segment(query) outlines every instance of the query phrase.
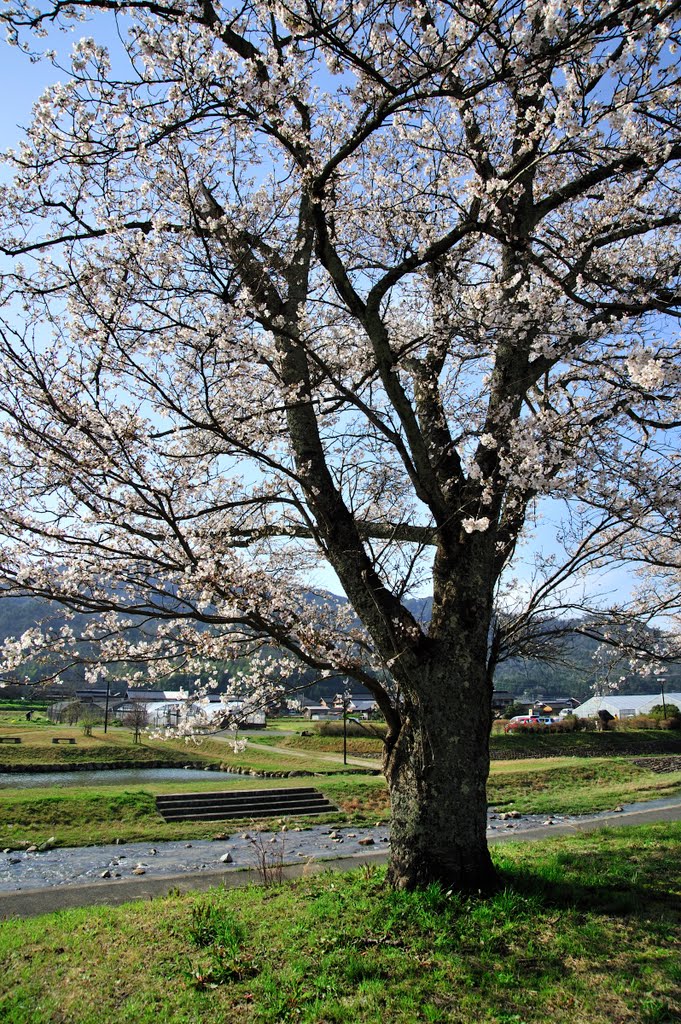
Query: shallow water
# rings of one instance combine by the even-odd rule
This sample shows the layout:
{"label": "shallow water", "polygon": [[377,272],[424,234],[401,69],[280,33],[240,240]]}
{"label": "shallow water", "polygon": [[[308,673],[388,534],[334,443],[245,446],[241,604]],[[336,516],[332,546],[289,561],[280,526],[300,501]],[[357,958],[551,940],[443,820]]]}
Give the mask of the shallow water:
{"label": "shallow water", "polygon": [[154,769],[129,769],[78,771],[59,771],[43,773],[0,773],[0,790],[51,787],[96,786],[96,787],[117,785],[134,786],[163,782],[219,781],[240,779],[244,777],[234,773],[177,768],[158,768]]}
{"label": "shallow water", "polygon": [[[223,831],[228,822],[215,822],[216,834],[213,840],[172,841],[137,843],[119,843],[87,847],[57,848],[41,852],[17,850],[0,852],[0,894],[30,889],[97,882],[103,879],[132,878],[140,872],[150,878],[206,871],[231,871],[241,868],[257,868],[264,858],[269,865],[306,861],[367,853],[367,848],[360,840],[373,840],[368,849],[373,852],[387,851],[389,847],[389,828],[386,823],[367,827],[344,825],[316,825],[303,829],[296,827],[284,832],[265,832]],[[490,839],[530,838],[533,833],[544,835],[547,816],[525,814],[518,820],[505,820],[491,812],[488,826]],[[548,815],[554,826],[573,825],[614,816],[611,811],[593,815]],[[681,797],[672,798],[637,805],[625,805],[623,810],[628,813],[637,808],[678,807]],[[226,864],[220,858],[228,852],[232,860]]]}

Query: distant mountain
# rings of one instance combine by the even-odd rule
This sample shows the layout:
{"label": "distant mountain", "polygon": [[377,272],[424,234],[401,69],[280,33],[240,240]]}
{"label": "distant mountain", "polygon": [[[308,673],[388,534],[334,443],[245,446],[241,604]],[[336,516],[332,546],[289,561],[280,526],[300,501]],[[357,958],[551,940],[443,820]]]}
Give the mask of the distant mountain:
{"label": "distant mountain", "polygon": [[[495,686],[519,696],[525,693],[586,698],[592,694],[597,672],[593,657],[599,645],[597,641],[576,633],[566,636],[561,663],[547,663],[537,659],[512,658],[500,664],[495,675]],[[68,621],[65,612],[58,604],[33,597],[2,597],[0,601],[0,644],[9,637],[17,636],[39,624],[47,624],[57,630]],[[298,686],[308,685],[312,697],[332,696],[347,684],[340,678],[315,682],[315,672],[301,669]],[[652,678],[628,673],[618,692],[625,694],[655,692],[659,687]],[[406,599],[405,604],[418,621],[428,622],[432,612],[432,597]],[[669,667],[666,684],[670,690],[681,690],[681,665]],[[83,667],[75,666],[64,670],[63,677],[66,682],[83,685]],[[178,671],[166,680],[169,688],[190,684],[194,679]],[[336,595],[311,595],[310,599],[320,604],[323,600],[343,604],[345,599]],[[36,678],[39,672],[30,668],[23,673]],[[221,674],[228,677],[231,666],[226,664]],[[354,692],[358,692],[357,683],[349,683]]]}

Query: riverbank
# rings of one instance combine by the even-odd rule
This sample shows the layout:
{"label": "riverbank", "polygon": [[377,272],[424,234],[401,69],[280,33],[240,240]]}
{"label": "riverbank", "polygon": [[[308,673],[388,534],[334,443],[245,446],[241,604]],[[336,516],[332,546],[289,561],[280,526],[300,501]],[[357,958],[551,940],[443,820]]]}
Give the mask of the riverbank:
{"label": "riverbank", "polygon": [[[0,803],[0,850],[40,844],[52,836],[57,846],[94,845],[119,841],[157,843],[166,840],[205,840],[225,828],[234,830],[233,822],[166,822],[156,809],[155,797],[176,792],[221,792],[264,787],[260,777],[230,777],[225,774],[208,771],[197,773],[178,772],[174,781],[155,781],[133,786],[106,780],[107,773],[96,773],[96,780],[85,786],[42,786],[31,789],[2,789]],[[659,773],[650,768],[645,758],[638,764],[626,758],[557,759],[494,762],[488,785],[489,804],[501,811],[516,811],[524,815],[579,815],[611,810],[626,803],[655,800],[681,793],[681,771]],[[324,817],[323,821],[360,826],[388,820],[390,811],[386,784],[382,776],[334,774],[316,777],[313,784],[339,810]],[[296,779],[271,779],[266,784],[270,788],[310,785],[307,776]],[[301,818],[300,823],[304,828],[316,822]],[[71,782],[79,781],[78,773],[69,774]],[[37,775],[34,780],[39,783],[48,776]]]}
{"label": "riverbank", "polygon": [[[104,882],[101,889],[138,901],[121,906],[82,907],[0,924],[0,1003],[6,1024],[96,1024],[148,1024],[160,1020],[183,1024],[318,1022],[365,1024],[502,1024],[572,1024],[582,1020],[594,1024],[665,1024],[680,1017],[677,931],[681,922],[681,825],[613,829],[531,843],[514,842],[493,846],[493,856],[503,879],[503,891],[489,899],[466,900],[435,886],[424,892],[394,892],[384,886],[384,872],[370,857],[338,859],[335,864],[363,864],[363,869],[343,874],[308,876],[309,868],[297,865],[298,878],[289,884],[181,894],[183,885],[212,880],[208,873],[190,880],[177,877],[170,896],[168,879]],[[49,910],[47,890],[37,896]],[[83,889],[64,885],[62,893]],[[248,871],[229,875],[249,879]]]}
{"label": "riverbank", "polygon": [[[48,844],[46,849],[17,850],[0,854],[0,894],[68,886],[97,886],[108,879],[124,881],[163,879],[169,882],[183,876],[212,873],[216,882],[235,872],[250,872],[251,882],[264,871],[280,878],[283,866],[370,855],[380,862],[386,859],[390,840],[389,822],[378,822],[371,826],[312,824],[306,827],[282,825],[275,830],[258,831],[237,825],[234,831],[217,831],[210,840],[160,842],[155,844],[119,842],[100,846],[57,848]],[[489,844],[513,840],[536,840],[598,829],[681,819],[681,796],[649,805],[626,805],[615,811],[589,815],[539,815],[489,811],[487,833]],[[98,902],[94,891],[91,902]]]}

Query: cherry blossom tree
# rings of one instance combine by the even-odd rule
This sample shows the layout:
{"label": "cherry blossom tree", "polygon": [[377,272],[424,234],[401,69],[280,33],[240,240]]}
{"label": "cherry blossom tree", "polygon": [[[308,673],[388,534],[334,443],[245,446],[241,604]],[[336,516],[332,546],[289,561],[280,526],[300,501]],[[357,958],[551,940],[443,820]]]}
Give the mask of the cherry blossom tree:
{"label": "cherry blossom tree", "polygon": [[[502,650],[565,579],[622,552],[628,538],[655,529],[657,510],[640,499],[671,463],[680,413],[678,337],[670,325],[679,314],[680,99],[676,58],[678,3],[512,0],[459,5],[449,0],[245,0],[234,5],[201,0],[10,0],[4,15],[11,41],[29,50],[92,13],[101,39],[82,38],[34,110],[32,124],[9,160],[15,179],[3,186],[2,271],[2,576],[6,593],[38,594],[97,616],[89,627],[19,638],[6,657],[88,643],[98,665],[144,659],[160,673],[176,661],[192,667],[244,653],[252,658],[242,687],[277,685],[288,664],[255,657],[273,646],[323,674],[354,677],[374,694],[388,724],[384,762],[392,806],[391,882],[402,887],[439,880],[463,890],[486,890],[496,883],[486,843],[486,787],[493,670]],[[570,502],[574,525],[565,562],[546,570],[524,613],[496,620],[494,606],[538,501]],[[310,597],[310,574],[320,562],[333,567],[350,604]],[[427,626],[411,613],[405,598],[432,580],[432,615]]]}

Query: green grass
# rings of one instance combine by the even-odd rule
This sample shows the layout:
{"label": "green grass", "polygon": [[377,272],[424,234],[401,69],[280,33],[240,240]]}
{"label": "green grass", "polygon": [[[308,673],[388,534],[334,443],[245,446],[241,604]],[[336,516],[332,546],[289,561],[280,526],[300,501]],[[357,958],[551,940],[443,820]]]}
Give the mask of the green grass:
{"label": "green grass", "polygon": [[[142,765],[149,761],[164,761],[170,763],[184,764],[194,760],[206,763],[218,759],[213,755],[206,756],[200,745],[177,742],[153,741],[146,738],[141,743],[135,744],[130,729],[110,727],[106,735],[101,727],[95,727],[91,736],[86,736],[78,726],[56,725],[44,721],[24,721],[10,725],[6,720],[0,723],[0,736],[19,736],[21,744],[0,744],[0,765],[65,765],[79,763],[127,762]],[[75,744],[52,743],[53,738],[64,739],[69,737],[75,739]]]}
{"label": "green grass", "polygon": [[[259,745],[292,748],[308,752],[343,754],[343,737],[318,735],[302,736],[297,734],[259,737],[253,741]],[[369,736],[347,736],[347,753],[354,756],[378,758],[382,756],[384,743],[381,738]]]}
{"label": "green grass", "polygon": [[534,756],[584,756],[629,755],[662,753],[681,754],[681,731],[660,729],[648,730],[623,730],[617,732],[521,733],[503,735],[493,734],[490,739],[490,749],[493,757],[503,759],[505,755],[529,757]]}
{"label": "green grass", "polygon": [[[144,736],[141,743],[134,744],[131,729],[110,727],[106,735],[101,727],[94,727],[91,737],[85,736],[78,726],[56,725],[45,722],[28,722],[24,720],[15,724],[0,724],[0,736],[17,735],[23,741],[19,744],[0,744],[0,765],[66,765],[80,763],[129,762],[143,767],[146,762],[157,760],[179,765],[196,762],[207,764],[225,763],[244,769],[264,772],[313,771],[327,772],[342,771],[344,767],[312,756],[304,759],[294,754],[288,756],[249,746],[245,752],[236,754],[228,739],[220,737],[196,737],[188,742],[182,739],[172,740],[152,740]],[[52,744],[52,738],[74,737],[76,744]]]}
{"label": "green grass", "polygon": [[299,771],[328,773],[343,772],[344,765],[312,756],[303,758],[294,754],[286,755],[270,751],[267,746],[250,744],[243,752],[235,753],[230,742],[220,738],[205,738],[196,749],[202,756],[234,766],[257,771]]}
{"label": "green grass", "polygon": [[[204,838],[239,827],[234,821],[195,823],[187,822],[167,823],[156,813],[154,796],[162,793],[205,790],[210,791],[314,785],[341,810],[336,814],[299,821],[303,826],[325,821],[345,821],[358,824],[389,820],[389,801],[383,777],[338,774],[310,779],[264,779],[246,777],[230,780],[211,774],[205,780],[146,784],[135,791],[122,785],[0,790],[0,849],[19,846],[22,842],[39,843],[54,835],[59,846],[111,843],[116,837],[128,842]],[[620,804],[657,798],[681,792],[681,772],[658,774],[620,758],[572,759],[494,763],[488,789],[491,806],[531,813],[585,813],[611,809]],[[257,827],[266,828],[270,823],[262,820]]]}
{"label": "green grass", "polygon": [[[16,848],[25,843],[38,844],[54,836],[57,846],[77,846],[110,843],[118,839],[125,842],[133,842],[207,838],[239,827],[239,820],[196,822],[166,822],[156,810],[155,795],[166,792],[209,791],[262,788],[262,780],[249,779],[220,783],[214,779],[200,782],[146,785],[144,789],[131,790],[120,786],[102,788],[76,787],[65,789],[54,787],[37,790],[0,790],[0,848]],[[350,816],[340,813],[299,819],[302,826],[328,821],[365,820],[365,814],[370,812],[372,821],[384,816],[367,810]],[[345,784],[340,780],[327,791],[332,801],[356,792],[352,779],[348,778]],[[268,780],[268,788],[309,784],[309,780]],[[272,823],[268,818],[257,821],[257,828],[268,828]]]}
{"label": "green grass", "polygon": [[[494,760],[510,757],[553,757],[576,756],[641,755],[660,753],[681,754],[681,731],[656,729],[599,733],[595,732],[510,734],[506,735],[493,734],[490,739],[490,751]],[[275,745],[310,752],[343,753],[343,735],[321,735],[316,732],[317,723],[306,723],[308,728],[296,731],[294,735],[277,734],[259,737],[254,741],[263,746]],[[367,734],[347,736],[347,750],[351,755],[380,758],[383,746],[382,739]],[[302,736],[300,731],[309,731],[312,735]],[[343,723],[333,723],[339,729]]]}
{"label": "green grass", "polygon": [[207,894],[169,897],[120,907],[76,910],[0,925],[0,1019],[6,1024],[158,1024],[382,1024],[668,1024],[681,1018],[678,935],[681,918],[681,824],[666,824],[502,848],[495,853],[505,889],[487,901],[464,900],[435,886],[418,893],[392,892],[385,887],[381,869],[317,876],[270,889],[214,890]]}
{"label": "green grass", "polygon": [[584,814],[611,809],[620,804],[656,799],[681,793],[681,771],[659,774],[624,758],[611,757],[607,758],[572,758],[501,762],[493,762],[488,787],[488,798],[491,805],[510,807],[526,813]]}

